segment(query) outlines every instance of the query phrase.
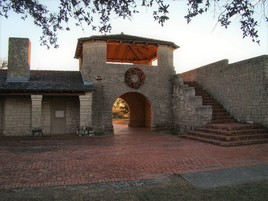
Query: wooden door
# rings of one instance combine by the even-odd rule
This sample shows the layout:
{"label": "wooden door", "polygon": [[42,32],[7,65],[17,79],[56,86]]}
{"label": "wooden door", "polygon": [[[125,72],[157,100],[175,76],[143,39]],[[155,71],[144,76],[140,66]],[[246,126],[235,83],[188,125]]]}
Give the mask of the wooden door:
{"label": "wooden door", "polygon": [[65,133],[66,123],[66,109],[65,104],[64,102],[60,102],[56,101],[58,102],[54,102],[52,106],[51,119],[51,133],[54,134],[63,134]]}

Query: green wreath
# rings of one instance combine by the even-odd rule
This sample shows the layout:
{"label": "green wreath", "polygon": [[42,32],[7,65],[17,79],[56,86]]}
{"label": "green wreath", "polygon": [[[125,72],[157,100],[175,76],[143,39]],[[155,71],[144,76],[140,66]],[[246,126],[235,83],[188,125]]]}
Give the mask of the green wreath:
{"label": "green wreath", "polygon": [[132,88],[137,89],[143,85],[144,84],[145,76],[144,72],[139,68],[135,67],[131,68],[125,73],[125,81],[128,86]]}

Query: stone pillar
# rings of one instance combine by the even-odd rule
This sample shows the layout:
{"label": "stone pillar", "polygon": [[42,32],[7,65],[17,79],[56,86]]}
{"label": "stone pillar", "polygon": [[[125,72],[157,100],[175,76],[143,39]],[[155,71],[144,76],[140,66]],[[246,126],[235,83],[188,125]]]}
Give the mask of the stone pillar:
{"label": "stone pillar", "polygon": [[158,66],[169,66],[173,67],[173,53],[174,49],[170,48],[172,47],[162,46],[160,45],[158,48]]}
{"label": "stone pillar", "polygon": [[77,132],[78,135],[84,135],[93,134],[92,125],[92,94],[93,93],[89,92],[84,95],[80,95],[79,97],[80,103],[80,127]]}
{"label": "stone pillar", "polygon": [[41,133],[42,133],[41,123],[42,111],[42,95],[31,95],[32,105],[31,115],[32,117],[31,123],[32,131],[31,131],[33,136],[36,132]]}
{"label": "stone pillar", "polygon": [[83,45],[83,53],[81,57],[82,61],[81,62],[82,67],[80,68],[84,82],[90,82],[96,79],[97,76],[102,76],[102,74],[106,71],[106,65],[105,67],[106,61],[107,49],[107,45],[105,41],[97,41],[93,42],[92,41],[88,42],[84,42]]}

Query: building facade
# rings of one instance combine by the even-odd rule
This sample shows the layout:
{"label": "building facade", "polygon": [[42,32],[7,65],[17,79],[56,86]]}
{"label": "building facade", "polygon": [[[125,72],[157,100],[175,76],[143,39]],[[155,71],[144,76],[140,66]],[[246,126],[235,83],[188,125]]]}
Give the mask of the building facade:
{"label": "building facade", "polygon": [[[268,57],[264,56],[240,63],[230,65],[225,62],[221,62],[181,74],[176,74],[173,62],[173,51],[180,47],[171,42],[121,34],[111,35],[94,36],[78,39],[77,46],[75,52],[75,58],[79,60],[79,71],[40,71],[30,70],[30,39],[16,38],[10,38],[9,45],[8,70],[0,70],[0,135],[11,136],[31,135],[36,130],[42,130],[44,135],[63,134],[90,134],[99,135],[113,132],[112,113],[112,107],[117,98],[123,98],[128,104],[130,112],[129,127],[148,127],[154,131],[174,131],[183,132],[211,122],[213,112],[211,106],[202,104],[202,97],[195,95],[195,88],[187,86],[184,81],[198,82],[214,96],[218,98],[237,120],[244,122],[253,121],[268,128],[268,97],[267,93],[268,87]],[[239,82],[235,82],[235,78],[231,79],[235,85],[240,86],[239,90],[245,99],[243,103],[239,101],[234,88],[227,80],[235,74]],[[241,76],[247,74],[252,80],[251,84],[246,89],[239,85],[243,80]],[[256,67],[253,71],[252,65]],[[249,101],[251,105],[244,102]]]}

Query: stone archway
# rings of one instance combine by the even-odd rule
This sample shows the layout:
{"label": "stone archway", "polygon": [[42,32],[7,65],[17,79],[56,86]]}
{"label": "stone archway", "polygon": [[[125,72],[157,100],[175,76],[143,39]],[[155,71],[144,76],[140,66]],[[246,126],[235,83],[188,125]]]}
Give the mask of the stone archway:
{"label": "stone archway", "polygon": [[[140,37],[121,34],[117,35],[83,38],[78,43],[75,57],[80,59],[80,68],[83,79],[85,85],[93,83],[95,90],[92,95],[92,126],[95,132],[100,134],[113,132],[114,128],[112,116],[112,108],[117,98],[123,98],[128,104],[130,108],[130,127],[150,127],[151,131],[173,130],[173,122],[172,93],[173,85],[172,81],[175,74],[173,62],[173,52],[178,46],[171,42],[161,41]],[[143,85],[136,86],[129,85],[127,72],[132,68],[139,68],[143,73]],[[152,62],[157,60],[157,66],[152,65]],[[136,77],[134,76],[132,82],[136,83]]]}
{"label": "stone archway", "polygon": [[128,92],[124,94],[119,97],[123,99],[127,102],[130,112],[129,118],[129,122],[128,126],[131,127],[149,127],[150,129],[152,122],[152,112],[151,105],[149,101],[145,96],[140,93],[134,92]]}

